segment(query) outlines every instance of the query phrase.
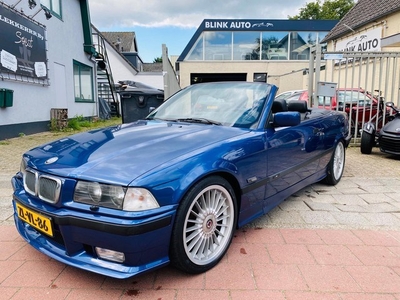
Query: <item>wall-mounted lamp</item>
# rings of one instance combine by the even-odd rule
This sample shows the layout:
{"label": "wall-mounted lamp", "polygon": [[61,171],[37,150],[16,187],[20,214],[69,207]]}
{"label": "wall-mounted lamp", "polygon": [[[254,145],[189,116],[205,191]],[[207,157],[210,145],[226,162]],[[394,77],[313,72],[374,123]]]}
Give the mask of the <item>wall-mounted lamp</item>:
{"label": "wall-mounted lamp", "polygon": [[31,9],[35,8],[37,4],[35,0],[28,0],[29,8]]}
{"label": "wall-mounted lamp", "polygon": [[43,9],[45,12],[46,19],[49,20],[52,16],[51,12],[46,8],[43,8]]}
{"label": "wall-mounted lamp", "polygon": [[47,20],[51,18],[52,16],[51,12],[46,8],[42,6],[41,7],[35,14],[30,17],[33,18],[42,10],[46,13],[45,14]]}

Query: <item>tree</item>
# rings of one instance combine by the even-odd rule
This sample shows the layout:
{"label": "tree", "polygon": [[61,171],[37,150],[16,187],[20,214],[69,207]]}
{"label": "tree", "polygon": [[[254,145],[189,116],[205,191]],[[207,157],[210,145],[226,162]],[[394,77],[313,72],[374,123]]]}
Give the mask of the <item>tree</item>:
{"label": "tree", "polygon": [[153,63],[162,63],[162,57],[156,57],[155,59],[154,57]]}
{"label": "tree", "polygon": [[306,3],[304,7],[300,8],[299,14],[294,16],[287,16],[291,20],[338,20],[342,18],[355,4],[354,0],[326,0],[321,5],[321,0],[318,0],[315,2]]}

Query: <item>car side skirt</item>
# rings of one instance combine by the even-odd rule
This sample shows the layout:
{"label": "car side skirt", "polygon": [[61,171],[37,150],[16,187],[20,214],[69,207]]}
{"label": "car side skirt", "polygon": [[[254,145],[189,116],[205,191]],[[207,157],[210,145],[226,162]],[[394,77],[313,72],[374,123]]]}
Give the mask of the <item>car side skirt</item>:
{"label": "car side skirt", "polygon": [[[254,183],[242,189],[242,194],[245,194],[250,192],[260,187],[265,186],[270,182],[271,182],[286,175],[294,172],[310,164],[310,161],[306,161],[302,163],[287,169],[279,173],[276,173],[272,175]],[[330,150],[326,150],[313,158],[312,160],[318,160],[327,155],[329,155],[332,153],[333,149],[328,149]]]}

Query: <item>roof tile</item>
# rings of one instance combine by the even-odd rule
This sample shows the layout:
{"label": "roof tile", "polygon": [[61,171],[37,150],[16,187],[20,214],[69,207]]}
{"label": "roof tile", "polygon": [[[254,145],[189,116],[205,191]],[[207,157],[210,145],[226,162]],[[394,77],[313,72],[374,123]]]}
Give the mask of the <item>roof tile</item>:
{"label": "roof tile", "polygon": [[355,5],[336,25],[329,33],[322,42],[324,42],[339,38],[365,25],[395,12],[400,11],[400,0],[359,0]]}

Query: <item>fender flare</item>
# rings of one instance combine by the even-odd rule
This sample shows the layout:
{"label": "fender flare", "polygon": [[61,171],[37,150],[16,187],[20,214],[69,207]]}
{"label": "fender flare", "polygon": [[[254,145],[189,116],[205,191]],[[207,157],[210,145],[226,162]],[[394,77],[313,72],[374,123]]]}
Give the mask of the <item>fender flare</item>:
{"label": "fender flare", "polygon": [[368,133],[372,135],[374,135],[376,131],[375,126],[376,125],[370,122],[368,122],[364,124],[362,131]]}

